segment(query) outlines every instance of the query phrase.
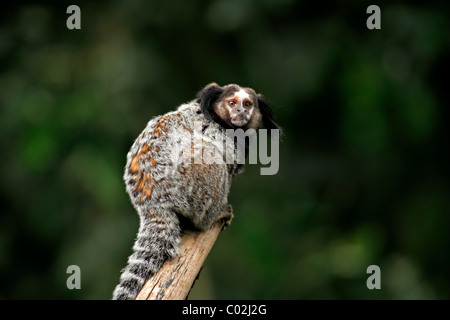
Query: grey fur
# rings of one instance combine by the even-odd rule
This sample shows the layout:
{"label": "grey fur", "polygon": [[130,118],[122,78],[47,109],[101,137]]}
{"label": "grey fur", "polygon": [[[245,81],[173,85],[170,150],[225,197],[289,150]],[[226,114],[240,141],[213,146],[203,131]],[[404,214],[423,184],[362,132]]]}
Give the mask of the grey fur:
{"label": "grey fur", "polygon": [[[180,106],[176,111],[152,119],[144,130],[136,140],[128,153],[124,176],[127,191],[140,218],[139,231],[126,267],[122,271],[120,282],[114,290],[113,299],[135,299],[147,279],[156,273],[165,261],[178,255],[181,229],[180,219],[189,221],[192,226],[201,230],[211,228],[214,223],[220,219],[226,220],[227,225],[233,216],[227,201],[232,178],[242,171],[242,165],[224,162],[226,149],[235,147],[235,142],[226,138],[224,124],[205,113],[205,108],[200,98]],[[254,117],[259,118],[252,126],[258,129],[262,123],[256,99]],[[208,99],[212,110],[222,103],[213,99]],[[223,91],[223,87],[212,84],[203,89],[200,95],[213,87]],[[198,155],[203,156],[203,163],[194,162],[194,157]],[[199,123],[202,127],[200,138],[196,131]]]}

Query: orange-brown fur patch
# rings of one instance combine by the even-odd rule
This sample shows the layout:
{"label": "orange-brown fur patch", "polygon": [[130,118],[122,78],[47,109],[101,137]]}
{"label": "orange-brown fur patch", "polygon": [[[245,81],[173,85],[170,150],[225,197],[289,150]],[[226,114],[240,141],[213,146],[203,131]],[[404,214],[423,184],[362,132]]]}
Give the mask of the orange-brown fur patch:
{"label": "orange-brown fur patch", "polygon": [[135,192],[142,192],[140,191],[144,188],[145,180],[145,174],[140,173],[139,180],[135,188]]}
{"label": "orange-brown fur patch", "polygon": [[135,192],[140,193],[141,193],[141,197],[140,199],[141,203],[151,196],[153,186],[151,177],[149,173],[141,173],[138,184],[136,185]]}
{"label": "orange-brown fur patch", "polygon": [[177,113],[177,114],[166,115],[162,117],[157,121],[154,131],[152,135],[152,138],[156,138],[162,135],[163,132],[167,132],[168,128],[168,126],[167,126],[169,121],[172,117],[181,118],[181,113]]}
{"label": "orange-brown fur patch", "polygon": [[140,163],[142,155],[146,153],[150,150],[150,146],[148,144],[144,144],[141,148],[139,152],[135,154],[135,155],[132,160],[129,167],[130,173],[134,174],[140,171]]}
{"label": "orange-brown fur patch", "polygon": [[137,153],[133,158],[132,160],[129,169],[131,171],[129,172],[133,174],[139,171],[140,167],[139,163],[140,157]]}
{"label": "orange-brown fur patch", "polygon": [[152,222],[154,222],[158,224],[165,224],[165,221],[162,219],[158,218],[154,218],[153,220],[152,218]]}
{"label": "orange-brown fur patch", "polygon": [[140,164],[141,160],[144,155],[149,159],[152,165],[156,164],[156,161],[150,158],[149,152],[151,148],[148,144],[144,144],[141,148],[139,152],[134,156],[130,164],[129,170],[131,174],[138,174],[129,181],[132,183],[137,183],[135,187],[134,192],[142,194],[140,199],[141,203],[151,196],[152,192],[153,185],[152,180],[150,173],[144,173],[142,169]]}
{"label": "orange-brown fur patch", "polygon": [[143,191],[141,197],[141,203],[145,201],[147,199],[151,197],[152,191],[153,186],[151,182],[148,182],[148,184],[144,190]]}
{"label": "orange-brown fur patch", "polygon": [[149,211],[149,213],[148,211],[146,215],[148,218],[152,218],[156,216],[157,212],[153,211]]}
{"label": "orange-brown fur patch", "polygon": [[141,148],[140,153],[143,154],[141,153],[146,153],[150,148],[151,147],[147,144],[144,144]]}
{"label": "orange-brown fur patch", "polygon": [[182,126],[184,130],[189,131],[187,132],[192,133],[192,130],[191,130],[185,126],[180,122],[177,124]]}

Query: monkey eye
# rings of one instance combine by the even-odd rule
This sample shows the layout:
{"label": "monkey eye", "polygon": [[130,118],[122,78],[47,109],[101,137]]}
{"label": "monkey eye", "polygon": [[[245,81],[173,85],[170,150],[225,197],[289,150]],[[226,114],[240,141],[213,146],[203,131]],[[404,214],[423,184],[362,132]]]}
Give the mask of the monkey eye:
{"label": "monkey eye", "polygon": [[236,105],[235,101],[229,101],[228,104],[232,107],[234,107]]}

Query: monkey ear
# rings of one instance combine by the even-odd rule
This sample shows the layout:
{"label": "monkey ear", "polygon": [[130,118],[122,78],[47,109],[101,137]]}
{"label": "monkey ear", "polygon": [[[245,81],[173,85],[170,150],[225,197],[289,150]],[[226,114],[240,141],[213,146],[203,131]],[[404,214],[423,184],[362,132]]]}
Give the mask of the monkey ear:
{"label": "monkey ear", "polygon": [[263,124],[265,128],[269,130],[269,134],[271,133],[270,129],[277,129],[279,130],[280,138],[282,134],[282,130],[280,126],[274,122],[273,116],[273,112],[269,105],[265,102],[263,96],[259,94],[257,95],[258,99],[258,104],[260,112],[261,112]]}
{"label": "monkey ear", "polygon": [[200,105],[202,111],[206,116],[211,118],[211,115],[210,110],[221,94],[223,93],[224,89],[216,83],[210,83],[201,90],[197,95],[197,101]]}

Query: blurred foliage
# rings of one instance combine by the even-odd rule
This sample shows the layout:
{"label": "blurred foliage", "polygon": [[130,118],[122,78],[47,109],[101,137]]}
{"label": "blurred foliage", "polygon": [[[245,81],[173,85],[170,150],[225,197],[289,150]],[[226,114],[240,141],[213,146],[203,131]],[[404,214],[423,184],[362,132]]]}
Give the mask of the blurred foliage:
{"label": "blurred foliage", "polygon": [[[192,292],[190,298],[217,299],[450,299],[450,206],[448,137],[449,99],[448,83],[450,47],[449,2],[380,2],[382,30],[367,30],[366,25],[368,1],[333,2],[256,0],[172,1],[80,1],[82,30],[67,30],[66,25],[68,1],[1,2],[0,16],[0,145],[2,164],[0,168],[0,299],[109,299],[129,255],[139,221],[126,195],[122,177],[127,151],[148,120],[194,98],[196,92],[209,82],[234,83],[252,87],[268,98],[285,133],[280,152],[280,171],[274,176],[259,176],[259,165],[252,165],[234,182],[230,198],[236,216],[231,227],[220,235]],[[366,268],[373,263],[381,267],[382,290],[368,290]],[[81,290],[66,289],[66,268],[73,264],[81,266]]]}

